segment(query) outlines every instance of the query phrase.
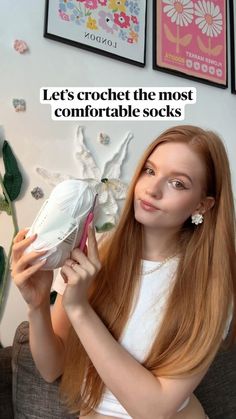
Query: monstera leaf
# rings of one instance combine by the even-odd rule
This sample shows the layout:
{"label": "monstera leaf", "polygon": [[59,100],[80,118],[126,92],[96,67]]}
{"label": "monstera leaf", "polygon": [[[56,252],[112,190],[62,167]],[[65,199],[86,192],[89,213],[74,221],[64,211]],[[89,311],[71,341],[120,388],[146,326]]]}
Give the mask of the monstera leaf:
{"label": "monstera leaf", "polygon": [[20,192],[22,183],[22,176],[19,170],[17,162],[15,157],[10,146],[7,141],[4,141],[2,151],[4,164],[5,168],[5,172],[4,176],[3,181],[5,188],[10,200],[13,201],[17,198]]}
{"label": "monstera leaf", "polygon": [[9,268],[14,235],[15,236],[18,232],[18,228],[16,216],[12,202],[17,198],[20,192],[22,183],[22,177],[15,157],[8,142],[4,141],[2,149],[2,153],[5,171],[3,178],[0,172],[0,187],[2,190],[2,194],[0,194],[0,211],[4,211],[11,216],[13,221],[14,231],[11,244],[6,258],[4,250],[0,245],[0,320],[2,313],[3,309],[3,305],[9,273]]}
{"label": "monstera leaf", "polygon": [[0,246],[0,290],[2,286],[2,282],[5,268],[6,263],[5,260],[4,250],[2,246]]}
{"label": "monstera leaf", "polygon": [[0,211],[4,211],[9,215],[11,215],[11,209],[9,204],[6,199],[2,196],[0,196]]}

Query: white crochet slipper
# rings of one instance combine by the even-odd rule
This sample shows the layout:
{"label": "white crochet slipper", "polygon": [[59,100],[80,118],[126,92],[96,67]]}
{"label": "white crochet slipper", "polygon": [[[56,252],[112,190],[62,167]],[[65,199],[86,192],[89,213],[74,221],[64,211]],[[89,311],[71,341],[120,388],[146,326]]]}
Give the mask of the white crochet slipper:
{"label": "white crochet slipper", "polygon": [[26,252],[48,250],[45,255],[37,259],[35,263],[42,259],[48,259],[42,269],[45,270],[50,270],[61,267],[69,256],[72,250],[79,245],[83,232],[83,227],[87,217],[93,205],[96,193],[89,185],[86,181],[80,180],[67,180],[58,184],[53,190],[48,199],[43,205],[35,219],[27,235],[27,237],[37,233],[37,238],[26,250]]}

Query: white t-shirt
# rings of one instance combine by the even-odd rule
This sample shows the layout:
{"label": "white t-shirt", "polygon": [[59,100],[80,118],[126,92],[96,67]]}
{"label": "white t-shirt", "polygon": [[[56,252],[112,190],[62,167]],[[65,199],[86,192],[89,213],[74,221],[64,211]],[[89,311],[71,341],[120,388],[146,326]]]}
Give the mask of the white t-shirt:
{"label": "white t-shirt", "polygon": [[[120,344],[139,362],[143,362],[151,348],[153,342],[163,318],[165,305],[173,283],[179,260],[178,257],[174,257],[160,267],[160,269],[151,273],[142,276],[138,298],[133,305],[130,316],[119,340]],[[96,412],[104,415],[127,419],[132,419],[111,391],[107,387],[99,404],[96,408]],[[60,274],[58,274],[53,284],[53,289],[62,295],[66,286]],[[143,260],[143,271],[144,273],[156,267],[159,262]],[[224,332],[223,339],[227,335],[232,315],[232,310]],[[181,410],[190,402],[188,397],[177,411]]]}

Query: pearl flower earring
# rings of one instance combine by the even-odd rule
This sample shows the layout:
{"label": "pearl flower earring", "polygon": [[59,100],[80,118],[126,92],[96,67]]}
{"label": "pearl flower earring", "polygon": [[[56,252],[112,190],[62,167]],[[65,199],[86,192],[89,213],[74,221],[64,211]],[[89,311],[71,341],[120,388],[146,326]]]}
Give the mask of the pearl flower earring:
{"label": "pearl flower earring", "polygon": [[199,214],[195,214],[191,216],[192,223],[196,225],[203,223],[204,218],[202,214],[198,213]]}

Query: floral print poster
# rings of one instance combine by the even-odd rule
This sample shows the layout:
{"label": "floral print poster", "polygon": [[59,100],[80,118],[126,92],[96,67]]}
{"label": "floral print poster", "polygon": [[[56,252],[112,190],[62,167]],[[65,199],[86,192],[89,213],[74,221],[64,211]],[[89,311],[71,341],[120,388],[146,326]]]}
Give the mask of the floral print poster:
{"label": "floral print poster", "polygon": [[160,70],[174,72],[179,75],[197,79],[204,82],[216,85],[220,87],[227,87],[227,48],[226,33],[227,29],[226,24],[226,0],[156,0],[155,17],[156,19],[154,63],[154,68]]}
{"label": "floral print poster", "polygon": [[102,54],[138,65],[144,66],[145,60],[146,0],[141,0],[46,0],[46,6],[45,37],[53,39],[67,43]]}
{"label": "floral print poster", "polygon": [[231,92],[236,95],[236,1],[234,0],[230,0],[229,4],[230,8],[229,7],[230,15],[230,35],[231,63]]}

